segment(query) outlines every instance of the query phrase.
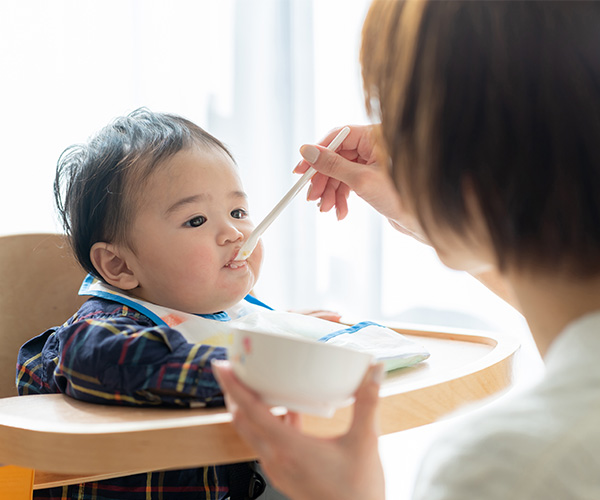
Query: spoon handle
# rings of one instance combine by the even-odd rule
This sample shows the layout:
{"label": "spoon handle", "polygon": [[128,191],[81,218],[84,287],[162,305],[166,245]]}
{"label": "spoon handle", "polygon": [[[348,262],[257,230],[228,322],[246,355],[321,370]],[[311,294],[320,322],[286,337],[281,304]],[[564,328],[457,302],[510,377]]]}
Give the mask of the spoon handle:
{"label": "spoon handle", "polygon": [[[308,182],[317,171],[312,167],[309,168],[275,206],[269,213],[258,225],[252,232],[249,237],[239,250],[235,260],[246,260],[254,250],[260,238],[265,231],[280,214],[283,210]],[[326,148],[334,151],[339,147],[350,131],[350,127],[344,127]]]}

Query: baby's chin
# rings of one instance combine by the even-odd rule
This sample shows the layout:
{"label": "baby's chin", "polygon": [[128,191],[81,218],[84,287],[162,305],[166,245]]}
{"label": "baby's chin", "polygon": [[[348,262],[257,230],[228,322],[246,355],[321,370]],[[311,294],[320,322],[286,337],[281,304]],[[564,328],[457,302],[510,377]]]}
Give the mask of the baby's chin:
{"label": "baby's chin", "polygon": [[245,298],[251,291],[250,289],[241,293],[237,294],[226,300],[210,303],[212,304],[204,304],[197,307],[193,314],[212,314],[221,312],[230,308],[237,304]]}

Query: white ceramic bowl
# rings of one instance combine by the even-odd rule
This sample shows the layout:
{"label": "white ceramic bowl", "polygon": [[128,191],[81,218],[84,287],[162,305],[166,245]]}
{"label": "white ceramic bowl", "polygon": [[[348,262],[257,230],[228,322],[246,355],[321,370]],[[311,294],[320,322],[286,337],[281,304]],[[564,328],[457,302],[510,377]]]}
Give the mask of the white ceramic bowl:
{"label": "white ceramic bowl", "polygon": [[283,406],[293,411],[331,417],[337,408],[350,404],[353,396],[373,358],[370,354],[303,338],[240,329],[236,329],[232,346],[229,350],[229,358],[235,373],[244,383],[258,393],[267,404],[275,406]]}

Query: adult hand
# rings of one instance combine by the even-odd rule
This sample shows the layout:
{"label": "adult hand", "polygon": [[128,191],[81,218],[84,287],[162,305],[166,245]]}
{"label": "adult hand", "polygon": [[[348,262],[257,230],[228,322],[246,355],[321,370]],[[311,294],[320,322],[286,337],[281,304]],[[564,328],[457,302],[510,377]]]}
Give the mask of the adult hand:
{"label": "adult hand", "polygon": [[[352,125],[350,133],[336,152],[329,151],[325,145],[330,143],[342,127],[333,130],[317,145],[304,145],[299,149],[304,158],[296,167],[294,171],[302,174],[312,165],[317,171],[311,181],[311,185],[307,196],[308,200],[320,200],[320,209],[323,213],[335,207],[339,221],[348,214],[347,198],[352,190],[388,219],[394,228],[426,244],[430,244],[415,218],[406,212],[388,170],[377,162],[373,137],[374,125]],[[496,269],[473,275],[487,287],[518,310],[520,306],[513,293],[508,287],[503,276]]]}
{"label": "adult hand", "polygon": [[325,147],[337,134],[341,128],[332,131],[317,145],[304,145],[299,149],[304,159],[297,165],[294,171],[303,174],[311,165],[318,171],[311,180],[307,200],[320,200],[320,211],[326,212],[335,207],[338,220],[345,218],[348,212],[347,199],[351,190],[366,201],[389,220],[395,228],[421,241],[427,242],[415,218],[406,212],[386,166],[378,163],[373,135],[374,125],[353,125],[349,134],[335,153]]}
{"label": "adult hand", "polygon": [[385,498],[384,474],[378,452],[378,434],[376,420],[379,385],[383,374],[383,365],[375,365],[370,368],[355,395],[356,399],[352,424],[348,432],[337,438],[325,439],[304,435],[299,429],[299,415],[291,412],[282,420],[273,416],[266,405],[237,379],[227,361],[214,361],[212,367],[224,394],[227,405],[233,416],[233,423],[239,433],[258,455],[263,469],[274,486],[292,499],[299,500],[321,498],[331,500],[380,500]]}
{"label": "adult hand", "polygon": [[341,319],[341,314],[334,311],[318,309],[315,310],[309,309],[307,310],[293,310],[289,311],[297,314],[301,314],[314,317],[325,320],[339,323]]}

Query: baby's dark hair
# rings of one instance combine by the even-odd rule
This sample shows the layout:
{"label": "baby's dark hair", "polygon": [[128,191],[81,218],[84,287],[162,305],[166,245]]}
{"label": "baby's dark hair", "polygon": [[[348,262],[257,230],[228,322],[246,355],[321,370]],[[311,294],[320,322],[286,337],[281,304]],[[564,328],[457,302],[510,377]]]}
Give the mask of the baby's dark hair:
{"label": "baby's dark hair", "polygon": [[92,137],[87,143],[71,146],[62,153],[58,161],[54,185],[54,196],[60,218],[77,260],[86,271],[100,278],[90,259],[90,250],[96,242],[128,244],[128,230],[133,217],[138,194],[150,174],[165,161],[180,151],[195,146],[220,150],[234,161],[233,157],[224,144],[201,128],[188,120],[176,115],[157,113],[141,108],[123,117],[119,117]]}

